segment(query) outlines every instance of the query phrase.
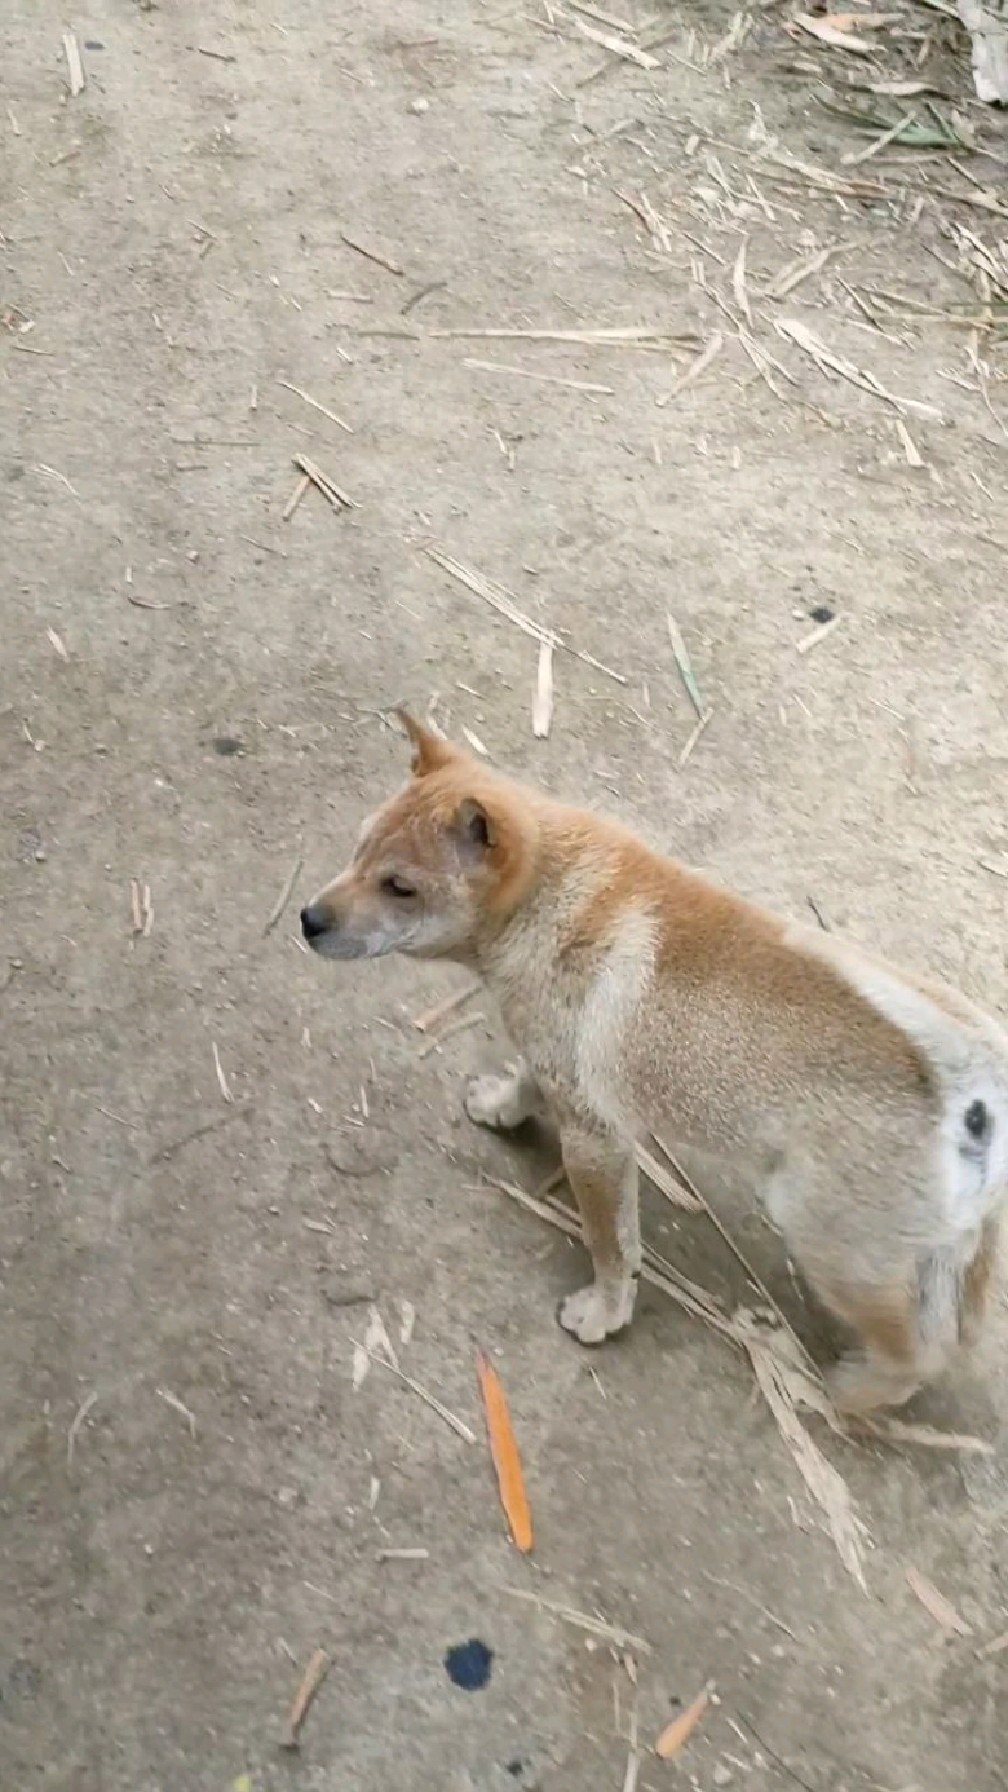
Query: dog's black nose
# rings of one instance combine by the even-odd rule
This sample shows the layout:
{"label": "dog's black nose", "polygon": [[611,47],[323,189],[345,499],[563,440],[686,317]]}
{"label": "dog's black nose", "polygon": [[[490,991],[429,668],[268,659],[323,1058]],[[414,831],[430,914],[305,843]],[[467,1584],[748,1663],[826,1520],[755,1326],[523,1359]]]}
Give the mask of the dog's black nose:
{"label": "dog's black nose", "polygon": [[305,939],[311,941],[326,931],[328,926],[328,920],[319,906],[315,905],[309,905],[301,909],[300,917],[302,932]]}

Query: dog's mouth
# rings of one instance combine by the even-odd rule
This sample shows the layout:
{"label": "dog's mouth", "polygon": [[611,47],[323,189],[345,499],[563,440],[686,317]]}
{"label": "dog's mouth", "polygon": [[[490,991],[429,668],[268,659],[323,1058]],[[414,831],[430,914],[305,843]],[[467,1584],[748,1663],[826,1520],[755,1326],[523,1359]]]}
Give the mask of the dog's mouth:
{"label": "dog's mouth", "polygon": [[301,912],[301,932],[306,945],[319,956],[337,961],[349,961],[377,958],[409,947],[411,935],[394,937],[383,931],[359,932],[319,915],[318,910],[308,907]]}
{"label": "dog's mouth", "polygon": [[374,955],[369,949],[366,941],[353,937],[338,929],[330,929],[324,932],[305,936],[305,942],[311,951],[324,958],[347,961]]}

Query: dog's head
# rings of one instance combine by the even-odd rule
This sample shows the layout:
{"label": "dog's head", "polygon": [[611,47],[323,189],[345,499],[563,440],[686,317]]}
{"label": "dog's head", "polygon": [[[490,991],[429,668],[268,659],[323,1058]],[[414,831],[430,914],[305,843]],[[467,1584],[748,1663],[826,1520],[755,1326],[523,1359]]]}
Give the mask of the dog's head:
{"label": "dog's head", "polygon": [[371,958],[399,951],[417,956],[468,959],[513,913],[534,876],[538,828],[531,799],[483,766],[474,757],[400,710],[398,714],[412,745],[412,777],[407,785],[364,822],[350,865],[300,912],[303,937],[316,952],[335,959]]}

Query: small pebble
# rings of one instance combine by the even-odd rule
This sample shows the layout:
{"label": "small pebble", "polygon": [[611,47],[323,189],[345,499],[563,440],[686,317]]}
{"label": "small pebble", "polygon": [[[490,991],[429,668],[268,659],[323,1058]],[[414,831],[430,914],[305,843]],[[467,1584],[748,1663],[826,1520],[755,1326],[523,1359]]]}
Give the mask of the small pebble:
{"label": "small pebble", "polygon": [[829,606],[824,604],[815,607],[809,612],[811,620],[818,624],[823,625],[834,619],[835,611]]}
{"label": "small pebble", "polygon": [[725,1787],[732,1783],[733,1775],[730,1769],[724,1764],[719,1762],[715,1765],[712,1775],[713,1785],[718,1788]]}
{"label": "small pebble", "polygon": [[408,110],[413,114],[418,115],[423,114],[429,111],[430,104],[429,100],[423,97],[419,97],[412,100],[409,104]]}

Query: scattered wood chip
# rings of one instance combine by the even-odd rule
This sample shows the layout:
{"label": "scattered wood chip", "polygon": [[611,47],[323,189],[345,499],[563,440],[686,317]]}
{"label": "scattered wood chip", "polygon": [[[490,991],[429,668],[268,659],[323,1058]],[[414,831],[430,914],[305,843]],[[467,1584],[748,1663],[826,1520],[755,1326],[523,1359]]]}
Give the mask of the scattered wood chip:
{"label": "scattered wood chip", "polygon": [[874,46],[860,38],[836,27],[826,19],[814,17],[804,13],[794,14],[794,23],[803,30],[831,47],[847,51],[862,56],[870,56],[875,53]]}
{"label": "scattered wood chip", "polygon": [[394,1369],[399,1369],[398,1358],[378,1307],[372,1303],[370,1308],[368,1324],[365,1332],[364,1347],[370,1356],[377,1356]]}
{"label": "scattered wood chip", "polygon": [[299,855],[294,862],[278,898],[265,922],[263,930],[264,935],[268,935],[278,923],[289,902],[303,865],[303,858]]}
{"label": "scattered wood chip", "polygon": [[85,1420],[97,1401],[98,1397],[98,1391],[93,1389],[79,1406],[75,1414],[67,1433],[67,1464],[68,1468],[72,1465],[76,1441]]}
{"label": "scattered wood chip", "polygon": [[281,378],[278,382],[279,386],[297,396],[310,407],[323,415],[347,433],[353,433],[352,427],[342,418],[301,388]]}
{"label": "scattered wood chip", "polygon": [[501,1502],[514,1546],[522,1553],[530,1553],[533,1546],[533,1527],[518,1448],[503,1387],[495,1369],[483,1352],[477,1355],[477,1372],[484,1405],[489,1443],[497,1479]]}
{"label": "scattered wood chip", "polygon": [[479,983],[474,983],[446,998],[431,1008],[413,1017],[413,1024],[420,1032],[429,1033],[438,1027],[461,1006],[472,998],[480,988]]}
{"label": "scattered wood chip", "polygon": [[282,521],[288,524],[309,488],[311,481],[306,474],[302,474],[282,513]]}
{"label": "scattered wood chip", "polygon": [[404,271],[398,264],[376,250],[372,249],[346,233],[341,231],[340,236],[345,245],[369,260],[385,269],[396,277],[404,277]]}
{"label": "scattered wood chip", "polygon": [[553,630],[536,622],[519,608],[515,599],[505,588],[450,556],[437,547],[429,546],[425,550],[428,556],[447,573],[533,639],[564,650],[623,685],[628,682],[624,676],[583,650],[572,646]]}
{"label": "scattered wood chip", "polygon": [[400,1548],[379,1548],[376,1552],[376,1558],[379,1562],[400,1561],[425,1561],[429,1559],[429,1552],[426,1548],[418,1547],[402,1547]]}
{"label": "scattered wood chip", "polygon": [[399,1302],[400,1312],[400,1343],[404,1348],[408,1346],[412,1340],[416,1319],[416,1309],[409,1300],[403,1299]]}
{"label": "scattered wood chip", "polygon": [[836,252],[833,248],[826,247],[811,255],[797,258],[782,268],[766,290],[768,297],[776,299],[786,297],[807,279],[823,268],[830,256]]}
{"label": "scattered wood chip", "polygon": [[844,1480],[815,1443],[798,1418],[788,1379],[778,1354],[753,1332],[747,1346],[757,1381],[809,1491],[824,1513],[841,1560],[863,1591],[867,1592],[863,1568],[863,1527],[855,1514],[849,1490]]}
{"label": "scattered wood chip", "polygon": [[993,1455],[993,1446],[987,1441],[971,1434],[945,1432],[924,1423],[904,1421],[890,1415],[861,1419],[859,1427],[889,1442],[974,1454]]}
{"label": "scattered wood chip", "polygon": [[194,1413],[175,1395],[169,1390],[158,1387],[155,1391],[157,1396],[186,1419],[189,1428],[191,1437],[195,1442],[196,1434],[196,1421]]}
{"label": "scattered wood chip", "polygon": [[699,740],[715,713],[713,707],[708,707],[698,719],[686,740],[678,756],[677,764],[680,769],[684,767],[692,754]]}
{"label": "scattered wood chip", "polygon": [[843,619],[842,613],[837,613],[827,621],[810,631],[796,643],[796,650],[799,655],[804,656],[823,641],[838,628]]}
{"label": "scattered wood chip", "polygon": [[330,1664],[330,1658],[325,1650],[317,1648],[313,1653],[293,1697],[285,1723],[280,1746],[288,1750],[297,1750],[300,1746],[299,1733],[310,1706],[328,1671]]}
{"label": "scattered wood chip", "polygon": [[846,166],[858,165],[870,159],[897,139],[902,138],[917,115],[912,111],[888,129],[872,139],[868,145],[860,149],[846,152],[841,156],[841,163]]}
{"label": "scattered wood chip", "polygon": [[638,1749],[631,1745],[628,1755],[623,1784],[622,1792],[637,1792],[642,1755]]}
{"label": "scattered wood chip", "polygon": [[588,24],[582,19],[574,19],[573,24],[580,36],[617,56],[630,61],[647,70],[658,69],[661,60],[626,39],[608,31],[602,30]]}
{"label": "scattered wood chip", "polygon": [[639,1168],[653,1185],[660,1191],[671,1204],[687,1211],[703,1211],[703,1204],[676,1176],[672,1175],[658,1159],[642,1144],[637,1144],[636,1151]]}
{"label": "scattered wood chip", "polygon": [[902,419],[898,418],[895,421],[895,429],[903,447],[907,462],[910,467],[918,469],[924,467],[924,461]]}
{"label": "scattered wood chip", "polygon": [[63,640],[54,628],[47,627],[47,637],[54,650],[62,660],[68,661],[69,657],[68,651]]}
{"label": "scattered wood chip", "polygon": [[466,356],[463,364],[471,369],[503,374],[590,394],[612,396],[616,390],[610,386],[516,366]]}
{"label": "scattered wood chip", "polygon": [[955,1608],[927,1576],[911,1565],[905,1571],[907,1583],[918,1600],[946,1635],[968,1636],[972,1634],[971,1628],[962,1618]]}
{"label": "scattered wood chip", "polygon": [[743,1586],[737,1583],[728,1581],[712,1573],[704,1568],[701,1573],[710,1582],[734,1593],[759,1611],[770,1623],[797,1643],[799,1639],[795,1631]]}
{"label": "scattered wood chip", "polygon": [[356,1351],[364,1350],[370,1361],[376,1362],[395,1376],[441,1418],[443,1422],[467,1443],[476,1444],[476,1435],[470,1427],[418,1382],[406,1374],[392,1362],[351,1340]]}
{"label": "scattered wood chip", "polygon": [[240,538],[260,551],[276,555],[284,559],[288,558],[287,551],[273,544],[261,542],[254,538],[242,534]]}
{"label": "scattered wood chip", "polygon": [[658,396],[655,401],[658,408],[662,408],[701,376],[711,364],[723,346],[723,335],[715,331],[708,339],[700,353],[690,365],[677,377],[668,393]]}
{"label": "scattered wood chip", "polygon": [[643,1639],[616,1625],[598,1616],[584,1613],[574,1608],[544,1598],[531,1590],[500,1586],[499,1591],[509,1597],[529,1603],[567,1623],[611,1644],[619,1650],[633,1649],[638,1654],[649,1655],[651,1651],[650,1645]]}
{"label": "scattered wood chip", "polygon": [[[571,9],[619,33],[627,33],[632,36],[637,35],[636,27],[624,18],[609,14],[583,0],[566,0]],[[627,121],[620,129],[635,121]]]}
{"label": "scattered wood chip", "polygon": [[883,79],[867,83],[867,90],[876,94],[897,97],[911,97],[938,92],[929,82],[917,80]]}
{"label": "scattered wood chip", "polygon": [[547,642],[555,647],[561,644],[560,639],[553,631],[535,621],[519,608],[516,601],[505,588],[434,547],[428,547],[426,552],[442,569],[525,633],[540,642]]}
{"label": "scattered wood chip", "polygon": [[216,1041],[212,1041],[212,1052],[217,1080],[222,1097],[227,1104],[232,1104],[235,1099],[227,1080],[221,1061]]}
{"label": "scattered wood chip", "polygon": [[701,1723],[709,1708],[715,1684],[710,1680],[692,1702],[669,1723],[661,1733],[655,1745],[655,1753],[663,1760],[675,1759]]}
{"label": "scattered wood chip", "polygon": [[137,878],[131,878],[130,883],[131,931],[134,937],[149,937],[153,923],[153,913],[150,885]]}
{"label": "scattered wood chip", "polygon": [[316,486],[336,510],[343,508],[352,509],[360,507],[321,470],[317,464],[307,456],[300,453],[292,457],[295,465],[306,479]]}
{"label": "scattered wood chip", "polygon": [[536,684],[533,702],[532,722],[534,738],[547,739],[551,730],[554,702],[553,663],[553,646],[548,640],[540,640]]}
{"label": "scattered wood chip", "polygon": [[746,287],[746,256],[748,239],[744,236],[741,241],[733,268],[733,292],[737,306],[751,326],[752,318]]}
{"label": "scattered wood chip", "polygon": [[976,1650],[977,1658],[983,1660],[1008,1650],[1008,1631],[1006,1631]]}
{"label": "scattered wood chip", "polygon": [[[651,326],[616,326],[589,328],[433,328],[425,332],[429,340],[518,340],[600,346],[654,347],[671,341],[691,345],[698,341],[697,333],[669,330]],[[364,335],[400,334],[420,338],[420,333],[366,329],[357,332]]]}
{"label": "scattered wood chip", "polygon": [[68,32],[63,34],[63,46],[68,68],[69,77],[70,97],[75,99],[85,88],[85,75],[78,40],[75,33]]}
{"label": "scattered wood chip", "polygon": [[667,626],[673,653],[685,688],[699,719],[705,717],[706,709],[693,672],[689,655],[683,637],[676,621],[669,612],[667,616]]}
{"label": "scattered wood chip", "polygon": [[477,755],[483,758],[489,758],[489,752],[482,740],[472,729],[464,724],[461,727],[461,731],[468,744]]}
{"label": "scattered wood chip", "polygon": [[430,1038],[421,1049],[419,1056],[423,1060],[434,1052],[439,1051],[445,1042],[459,1033],[479,1024],[486,1019],[483,1011],[477,1010],[469,1014],[461,1016],[449,1022],[435,1035]]}
{"label": "scattered wood chip", "polygon": [[[368,1316],[368,1330],[364,1331],[364,1343],[353,1345],[353,1392],[357,1392],[373,1362],[382,1362],[398,1372],[398,1361],[393,1344],[377,1306],[371,1306]],[[331,1225],[325,1231],[332,1231]]]}
{"label": "scattered wood chip", "polygon": [[776,319],[775,327],[779,334],[792,341],[813,360],[822,372],[836,374],[862,390],[893,406],[899,412],[910,411],[940,420],[941,414],[935,407],[920,401],[898,397],[888,391],[874,375],[835,353],[804,323],[797,319]]}

